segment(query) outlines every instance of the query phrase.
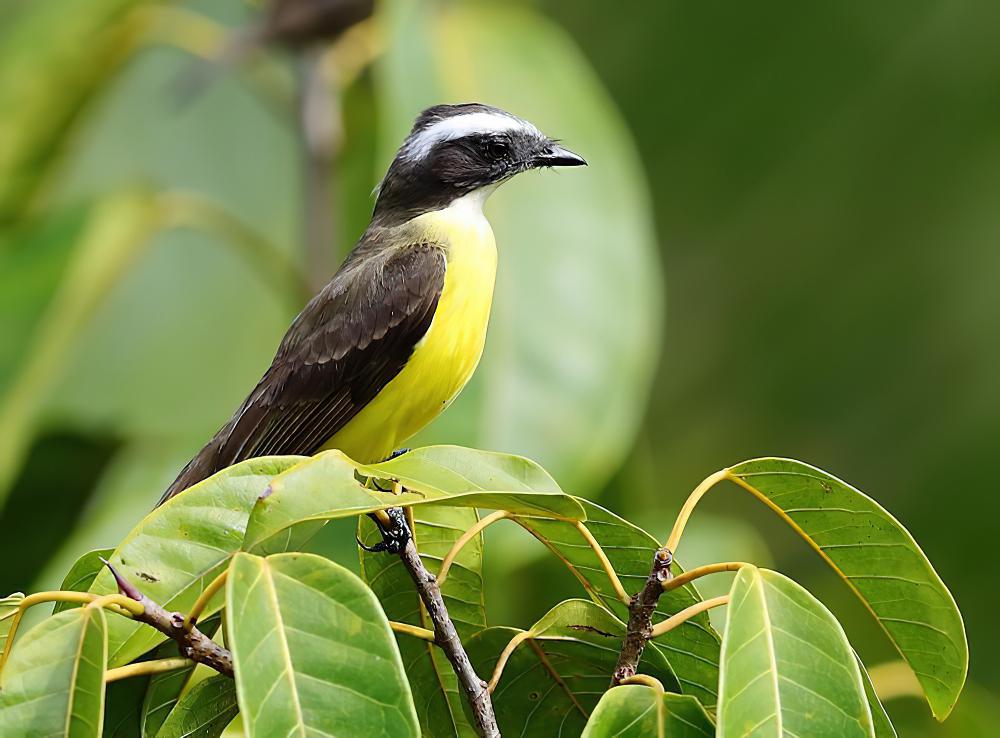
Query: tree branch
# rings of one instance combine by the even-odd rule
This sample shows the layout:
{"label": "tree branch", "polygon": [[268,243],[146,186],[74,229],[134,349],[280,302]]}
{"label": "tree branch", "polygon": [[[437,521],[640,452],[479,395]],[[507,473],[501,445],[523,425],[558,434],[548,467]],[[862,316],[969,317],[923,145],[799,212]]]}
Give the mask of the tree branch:
{"label": "tree branch", "polygon": [[177,642],[181,656],[206,665],[231,678],[234,676],[232,655],[229,650],[219,645],[193,625],[189,628],[185,628],[185,616],[178,612],[170,612],[144,595],[139,589],[125,579],[110,562],[103,560],[113,575],[122,594],[139,603],[143,611],[132,615],[134,620],[147,624]]}
{"label": "tree branch", "polygon": [[400,559],[410,575],[434,625],[435,644],[442,649],[452,666],[471,706],[478,734],[486,738],[500,738],[488,686],[476,673],[463,646],[448,612],[436,579],[424,566],[411,537],[400,554]]}
{"label": "tree branch", "polygon": [[647,642],[652,636],[652,617],[663,590],[664,583],[672,578],[670,568],[673,559],[671,551],[666,546],[655,551],[650,573],[642,590],[629,600],[629,616],[626,633],[612,681],[613,687],[636,675],[640,659]]}

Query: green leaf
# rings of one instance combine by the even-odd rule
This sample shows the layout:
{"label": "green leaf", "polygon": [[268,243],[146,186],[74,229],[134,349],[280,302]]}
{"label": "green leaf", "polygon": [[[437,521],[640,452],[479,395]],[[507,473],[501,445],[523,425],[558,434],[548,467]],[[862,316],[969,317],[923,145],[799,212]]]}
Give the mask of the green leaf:
{"label": "green leaf", "polygon": [[[609,686],[626,626],[607,610],[588,600],[568,600],[554,607],[530,629],[531,638],[517,647],[508,660],[493,695],[494,705],[500,730],[507,735],[579,735],[600,696]],[[512,637],[522,632],[512,628],[494,627],[482,631],[467,642],[467,650],[478,674],[489,680],[501,653]],[[674,688],[676,681],[663,655],[657,649],[646,649],[641,665],[641,671]]]}
{"label": "green leaf", "polygon": [[234,680],[222,675],[215,675],[197,683],[188,693],[183,696],[167,717],[159,731],[155,734],[156,738],[218,738],[238,712],[237,701],[236,684]]}
{"label": "green leaf", "polygon": [[646,738],[650,736],[669,736],[673,738],[698,738],[704,736],[715,738],[715,728],[703,706],[693,697],[674,694],[642,685],[623,685],[605,692],[587,723],[582,738]]}
{"label": "green leaf", "polygon": [[[405,635],[398,635],[397,641],[412,691],[423,737],[476,735],[464,714],[462,694],[452,667],[443,654],[434,644]],[[466,545],[455,560],[440,588],[450,615],[462,640],[487,627],[482,577],[483,542],[481,533]],[[388,619],[434,630],[434,626],[428,617],[410,577],[398,557],[369,552],[359,548],[362,577],[378,598]],[[413,507],[413,536],[422,560],[431,573],[437,575],[443,558],[462,534],[478,521],[478,514],[474,508],[426,506]],[[375,525],[365,517],[359,520],[359,538],[369,546],[382,539]]]}
{"label": "green leaf", "polygon": [[[275,476],[302,461],[299,457],[266,457],[237,464],[193,486],[154,510],[136,526],[115,551],[110,560],[122,574],[152,599],[169,610],[184,611],[192,606],[202,591],[226,566],[231,555],[240,549],[251,508]],[[158,631],[125,618],[114,618],[109,623],[109,666],[114,667],[130,662],[165,639]],[[106,569],[98,575],[89,591],[100,594],[118,591],[113,578]],[[222,601],[218,596],[205,611],[206,616],[218,609]],[[156,490],[148,490],[151,499]]]}
{"label": "green leaf", "polygon": [[366,735],[419,736],[417,718],[395,639],[374,594],[358,577],[333,562],[311,554],[281,554],[265,558],[240,553],[233,559],[226,589],[228,643],[233,653],[237,692],[245,729],[249,736]]}
{"label": "green leaf", "polygon": [[861,676],[866,698],[872,715],[875,738],[897,738],[897,733],[876,692],[869,675],[861,659],[855,654]]}
{"label": "green leaf", "polygon": [[908,662],[921,684],[933,714],[941,721],[949,714],[963,688],[968,668],[968,648],[963,621],[954,599],[912,536],[881,505],[846,483],[814,467],[794,460],[766,458],[745,462],[729,469],[731,476],[786,520],[824,559],[846,581],[884,629],[902,657]]}
{"label": "green leaf", "polygon": [[[256,553],[270,553],[299,547],[329,520],[360,515],[376,510],[399,506],[419,506],[438,503],[464,507],[502,509],[525,515],[555,516],[578,519],[584,516],[580,504],[562,492],[538,466],[523,458],[455,447],[431,447],[412,451],[394,460],[374,465],[358,465],[339,451],[324,452],[301,464],[273,481],[270,495],[256,503],[247,530],[245,549]],[[366,476],[399,480],[410,491],[396,495],[367,487],[356,479],[356,472]],[[538,483],[544,491],[533,491],[528,485]]]}
{"label": "green leaf", "polygon": [[[189,667],[152,675],[141,698],[140,715],[140,731],[143,738],[154,738],[176,704],[195,669],[193,665]],[[153,651],[152,660],[179,656],[178,646],[173,640],[162,644]],[[199,629],[211,636],[212,630],[207,621],[199,624]],[[218,621],[213,625],[218,628]]]}
{"label": "green leaf", "polygon": [[34,432],[38,416],[55,384],[61,377],[78,336],[110,289],[132,262],[159,223],[155,199],[144,192],[126,192],[105,199],[91,212],[75,246],[69,264],[64,268],[59,285],[33,330],[30,343],[20,356],[17,368],[0,395],[0,426],[11,430],[0,435],[0,508],[4,502],[11,482],[22,461]]}
{"label": "green leaf", "polygon": [[13,622],[13,618],[24,598],[24,593],[14,593],[0,599],[0,653],[2,653]]}
{"label": "green leaf", "polygon": [[64,736],[68,738],[97,738],[102,732],[104,700],[104,675],[107,652],[106,621],[103,609],[82,608],[55,615],[41,622],[19,639],[0,678],[0,734],[7,738],[43,736]]}
{"label": "green leaf", "polygon": [[[386,19],[387,49],[376,68],[376,90],[382,137],[379,175],[422,108],[445,101],[484,100],[525,117],[587,158],[593,166],[554,176],[526,176],[515,179],[493,196],[486,209],[502,256],[486,352],[471,383],[430,432],[431,441],[459,441],[469,445],[523,453],[541,461],[569,490],[599,490],[623,459],[646,408],[646,399],[662,333],[662,290],[651,208],[640,161],[629,132],[584,56],[564,31],[524,5],[392,2]],[[539,70],[545,70],[546,85],[538,85]]]}
{"label": "green leaf", "polygon": [[[110,548],[90,551],[79,557],[65,577],[59,589],[65,591],[87,592],[104,566],[102,559],[107,559],[115,550]],[[56,602],[54,613],[80,606],[76,603],[62,602]]]}
{"label": "green leaf", "polygon": [[741,569],[733,582],[722,647],[718,715],[719,738],[730,736],[767,735],[828,736],[874,738],[873,722],[856,658],[838,621],[818,600],[794,582],[779,573],[748,566]]}
{"label": "green leaf", "polygon": [[[707,614],[701,614],[656,639],[651,646],[660,649],[669,661],[683,693],[695,696],[706,706],[713,706],[717,700],[718,666],[720,638],[711,626]],[[640,590],[649,574],[654,553],[660,544],[645,531],[599,506],[583,499],[578,499],[586,514],[586,525],[603,549],[627,592],[631,594]],[[518,522],[530,531],[552,551],[573,572],[592,598],[622,618],[627,618],[627,608],[618,599],[596,555],[577,528],[572,523],[542,518],[521,518]],[[659,618],[664,618],[700,601],[701,597],[694,586],[690,585],[663,593],[656,611]],[[681,567],[675,562],[674,571],[679,572]]]}

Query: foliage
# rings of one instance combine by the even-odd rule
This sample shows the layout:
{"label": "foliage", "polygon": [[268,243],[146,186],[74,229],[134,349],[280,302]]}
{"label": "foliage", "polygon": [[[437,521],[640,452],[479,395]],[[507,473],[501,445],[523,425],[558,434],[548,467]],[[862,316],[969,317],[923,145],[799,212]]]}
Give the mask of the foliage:
{"label": "foliage", "polygon": [[[201,482],[147,515],[109,555],[111,565],[146,597],[198,620],[220,610],[236,676],[208,676],[177,654],[166,632],[132,619],[109,569],[94,575],[94,553],[83,555],[66,581],[87,591],[44,593],[29,600],[72,602],[18,637],[0,676],[0,722],[5,736],[29,735],[43,720],[56,735],[101,736],[105,682],[154,674],[132,707],[146,736],[218,735],[239,710],[247,736],[326,733],[469,735],[474,733],[456,677],[438,650],[431,622],[412,581],[395,556],[360,549],[363,579],[325,557],[299,551],[328,521],[402,507],[412,518],[419,552],[435,574],[477,673],[489,677],[499,727],[504,734],[697,735],[743,736],[760,733],[881,738],[895,734],[841,625],[822,602],[778,572],[740,564],[727,598],[703,601],[692,581],[704,573],[692,569],[682,587],[665,582],[649,645],[638,664],[639,674],[609,688],[632,612],[628,600],[658,550],[655,539],[626,521],[560,489],[543,468],[523,458],[456,447],[427,447],[376,465],[358,465],[338,451],[246,461]],[[757,459],[713,474],[680,513],[672,539],[677,541],[693,508],[712,484],[728,480],[758,496],[821,551],[832,567],[855,580],[885,582],[886,591],[858,587],[858,594],[917,673],[937,676],[920,683],[937,717],[945,718],[964,683],[967,653],[959,612],[927,559],[901,526],[865,495],[819,470],[785,459]],[[587,599],[564,600],[526,630],[487,626],[483,593],[483,528],[506,519],[538,539],[576,576]],[[937,607],[928,609],[923,598],[909,598],[888,615],[881,605],[894,598],[894,581],[918,570]],[[721,640],[700,611],[726,602],[730,607]],[[893,622],[926,623],[923,637],[893,630]],[[808,499],[811,494],[830,495],[828,508]],[[692,670],[694,659],[713,665],[712,670]],[[402,493],[380,490],[402,482]],[[6,604],[19,614],[19,596]],[[375,543],[370,525],[361,534]],[[497,511],[480,520],[479,509]]]}

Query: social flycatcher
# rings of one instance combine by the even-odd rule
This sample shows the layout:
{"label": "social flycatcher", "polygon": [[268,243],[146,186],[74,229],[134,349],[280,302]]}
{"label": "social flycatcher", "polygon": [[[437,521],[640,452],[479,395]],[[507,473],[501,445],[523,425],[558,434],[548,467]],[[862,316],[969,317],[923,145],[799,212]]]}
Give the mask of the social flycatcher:
{"label": "social flycatcher", "polygon": [[584,159],[557,144],[528,122],[487,104],[469,104],[433,106],[420,114],[380,184],[371,223],[339,270],[294,320],[264,376],[228,422],[182,471],[161,499],[161,503],[195,483],[240,460],[267,455],[310,455],[322,449],[336,448],[363,464],[381,461],[448,407],[468,381],[481,358],[493,294],[497,259],[494,236],[481,208],[497,186],[519,173],[536,168],[585,165]]}

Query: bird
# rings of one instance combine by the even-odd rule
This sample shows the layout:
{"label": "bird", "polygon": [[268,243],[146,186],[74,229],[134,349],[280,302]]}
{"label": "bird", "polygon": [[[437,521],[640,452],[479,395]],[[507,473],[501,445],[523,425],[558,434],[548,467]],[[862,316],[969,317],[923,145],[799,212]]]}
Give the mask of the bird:
{"label": "bird", "polygon": [[498,257],[493,231],[483,212],[484,202],[503,183],[522,172],[544,168],[582,166],[588,162],[526,120],[484,103],[439,104],[420,112],[378,187],[370,224],[334,275],[294,319],[266,372],[232,416],[184,468],[158,501],[160,505],[194,484],[231,465],[250,458],[273,455],[310,455],[335,448],[361,464],[384,461],[446,408],[469,381],[482,356],[492,304]]}

